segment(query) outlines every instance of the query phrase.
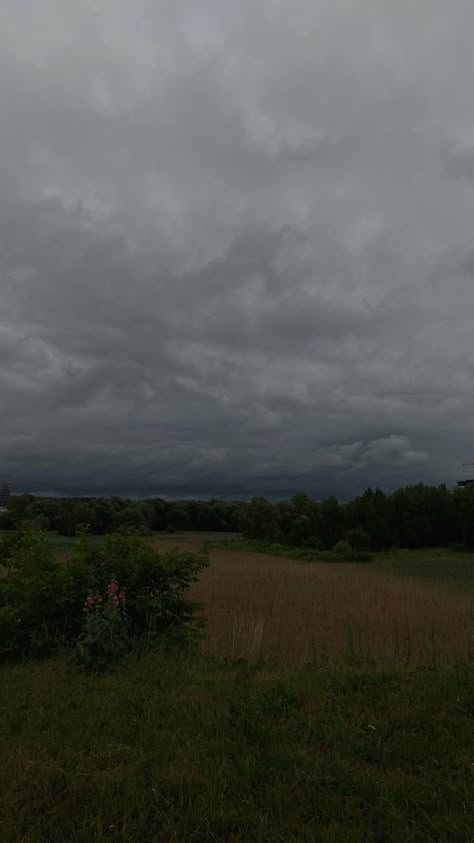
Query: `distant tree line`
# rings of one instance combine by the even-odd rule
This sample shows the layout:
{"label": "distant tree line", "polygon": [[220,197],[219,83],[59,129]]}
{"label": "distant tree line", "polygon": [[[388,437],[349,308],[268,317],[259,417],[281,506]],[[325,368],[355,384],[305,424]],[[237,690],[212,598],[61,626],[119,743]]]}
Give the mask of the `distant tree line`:
{"label": "distant tree line", "polygon": [[52,498],[38,497],[27,495],[12,496],[9,502],[7,512],[0,516],[0,527],[13,530],[25,522],[29,522],[39,529],[56,532],[64,536],[73,536],[86,532],[97,535],[120,533],[135,535],[145,535],[150,532],[165,531],[172,533],[176,531],[240,531],[243,503],[216,501],[166,501],[158,498],[141,500],[132,500],[119,497],[101,498]]}
{"label": "distant tree line", "polygon": [[419,484],[399,489],[388,495],[379,489],[368,489],[362,495],[342,504],[334,496],[317,502],[303,493],[297,494],[287,501],[274,503],[263,497],[253,497],[250,502],[220,501],[167,501],[157,498],[137,501],[118,497],[104,498],[42,498],[26,495],[12,497],[0,523],[2,529],[14,529],[27,520],[43,530],[53,530],[64,536],[74,536],[83,531],[98,535],[118,532],[142,535],[153,531],[223,531],[242,532],[245,538],[324,550],[332,549],[339,541],[347,541],[356,551],[379,550],[395,546],[411,548],[445,546],[453,546],[474,551],[474,488],[449,490],[445,485],[436,487]]}
{"label": "distant tree line", "polygon": [[405,548],[455,546],[459,549],[474,550],[474,487],[449,491],[445,485],[434,487],[420,484],[401,488],[388,495],[379,489],[368,489],[361,495],[342,505],[334,496],[318,502],[301,493],[287,501],[274,504],[263,498],[254,498],[242,511],[242,531],[246,538],[257,538],[272,542],[325,550],[332,549],[338,542],[346,541],[356,550],[362,551],[387,549],[394,546]]}

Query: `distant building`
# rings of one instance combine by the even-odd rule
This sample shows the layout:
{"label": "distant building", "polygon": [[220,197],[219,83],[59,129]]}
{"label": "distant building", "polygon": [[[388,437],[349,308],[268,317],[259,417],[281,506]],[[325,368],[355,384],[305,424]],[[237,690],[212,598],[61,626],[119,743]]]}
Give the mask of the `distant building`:
{"label": "distant building", "polygon": [[458,487],[463,488],[469,487],[470,486],[474,486],[474,479],[467,479],[469,480],[464,480],[458,481]]}
{"label": "distant building", "polygon": [[9,485],[6,483],[0,483],[0,507],[4,507],[7,505],[10,498],[11,492]]}

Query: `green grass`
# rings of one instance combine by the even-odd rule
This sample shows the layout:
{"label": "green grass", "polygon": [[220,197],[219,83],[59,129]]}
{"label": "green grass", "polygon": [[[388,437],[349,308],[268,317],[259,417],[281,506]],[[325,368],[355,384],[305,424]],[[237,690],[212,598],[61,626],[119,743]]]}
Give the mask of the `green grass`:
{"label": "green grass", "polygon": [[239,538],[227,539],[218,539],[204,542],[204,544],[207,549],[217,548],[215,549],[233,550],[256,553],[263,553],[275,556],[310,562],[325,561],[331,562],[352,561],[371,561],[370,554],[362,554],[360,559],[346,559],[337,555],[331,551],[319,550],[269,542],[264,540],[256,540]]}
{"label": "green grass", "polygon": [[423,549],[419,550],[400,550],[376,554],[376,563],[388,571],[399,575],[425,578],[453,588],[474,592],[474,554],[454,552],[448,549]]}
{"label": "green grass", "polygon": [[[56,552],[70,551],[74,549],[78,541],[77,537],[69,537],[60,535],[53,532],[47,533],[48,540]],[[103,537],[96,537],[99,539]]]}
{"label": "green grass", "polygon": [[0,823],[2,843],[153,843],[206,843],[225,840],[234,843],[329,843],[423,843],[461,843],[474,840],[474,732],[473,727],[474,667],[468,664],[437,670],[378,669],[369,665],[313,665],[291,672],[277,671],[268,666],[218,662],[195,656],[165,654],[143,657],[113,674],[94,678],[60,661],[0,668]]}
{"label": "green grass", "polygon": [[[364,663],[355,657],[337,662],[324,661],[289,671],[269,665],[218,661],[197,653],[170,652],[133,658],[112,674],[92,677],[63,660],[0,667],[0,840],[4,843],[190,843],[314,843],[466,843],[474,841],[474,661],[424,669]],[[465,589],[472,580],[472,557],[437,550],[379,553],[373,565],[404,575],[422,576]],[[76,540],[50,536],[58,552],[72,548]]]}
{"label": "green grass", "polygon": [[254,540],[241,538],[229,539],[217,539],[205,543],[208,549],[218,549],[251,552],[264,553],[285,558],[301,559],[305,561],[316,561],[319,557],[319,551],[268,542],[263,540]]}

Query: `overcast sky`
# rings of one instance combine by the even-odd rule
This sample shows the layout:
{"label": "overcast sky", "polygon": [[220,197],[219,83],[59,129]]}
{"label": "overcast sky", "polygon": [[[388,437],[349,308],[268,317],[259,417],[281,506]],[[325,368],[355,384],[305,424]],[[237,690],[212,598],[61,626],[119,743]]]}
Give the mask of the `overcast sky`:
{"label": "overcast sky", "polygon": [[347,497],[369,485],[390,489],[409,482],[454,482],[462,462],[474,459],[474,2],[468,0],[113,0],[0,0],[0,475],[19,491],[92,494],[246,497],[256,493],[281,498],[300,490]]}

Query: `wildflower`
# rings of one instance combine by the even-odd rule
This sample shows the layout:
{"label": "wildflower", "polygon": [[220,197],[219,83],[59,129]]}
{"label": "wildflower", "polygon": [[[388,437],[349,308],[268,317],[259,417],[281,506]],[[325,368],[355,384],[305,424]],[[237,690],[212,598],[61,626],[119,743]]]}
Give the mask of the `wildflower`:
{"label": "wildflower", "polygon": [[90,605],[94,605],[94,598],[92,596],[88,596],[86,599],[86,603],[88,603]]}
{"label": "wildflower", "polygon": [[115,595],[119,588],[118,584],[114,581],[107,586],[107,590],[106,591],[107,595]]}

